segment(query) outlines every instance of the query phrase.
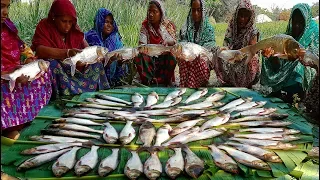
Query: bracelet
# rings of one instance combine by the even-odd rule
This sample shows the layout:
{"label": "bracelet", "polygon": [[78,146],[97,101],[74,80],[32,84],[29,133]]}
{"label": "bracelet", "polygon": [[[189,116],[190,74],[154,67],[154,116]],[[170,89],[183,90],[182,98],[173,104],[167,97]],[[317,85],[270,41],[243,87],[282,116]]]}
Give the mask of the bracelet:
{"label": "bracelet", "polygon": [[70,57],[69,54],[70,49],[68,49],[67,52],[67,57],[69,58]]}

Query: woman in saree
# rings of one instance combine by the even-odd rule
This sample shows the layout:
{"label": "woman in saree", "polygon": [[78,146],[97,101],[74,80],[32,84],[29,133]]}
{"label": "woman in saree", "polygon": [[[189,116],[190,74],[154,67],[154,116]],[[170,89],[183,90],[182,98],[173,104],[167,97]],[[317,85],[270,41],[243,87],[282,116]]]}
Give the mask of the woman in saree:
{"label": "woman in saree", "polygon": [[41,20],[38,24],[35,31],[32,42],[32,49],[36,51],[36,55],[40,58],[50,60],[50,66],[53,76],[53,81],[52,85],[55,96],[79,94],[85,92],[90,92],[102,89],[109,89],[109,84],[104,69],[103,64],[100,62],[87,66],[84,64],[79,62],[77,63],[75,75],[71,77],[71,67],[63,62],[64,59],[74,56],[88,45],[84,38],[84,33],[82,32],[77,24],[77,20],[76,11],[72,3],[68,0],[54,0],[51,7],[47,18]]}
{"label": "woman in saree", "polygon": [[[94,27],[89,31],[85,33],[85,38],[89,45],[90,46],[101,46],[107,48],[109,52],[119,49],[123,48],[123,44],[121,38],[121,36],[119,32],[118,27],[111,12],[104,8],[100,8],[97,12],[94,21]],[[116,55],[108,62],[112,62],[105,67],[106,74],[111,87],[122,85],[121,80],[124,76],[126,76],[128,72],[128,68],[126,64],[122,64],[121,61],[116,61],[117,57]]]}
{"label": "woman in saree", "polygon": [[[140,32],[139,45],[144,44],[161,44],[167,46],[173,46],[176,42],[176,29],[174,23],[167,19],[166,20],[164,6],[161,1],[157,0],[152,0],[149,2],[149,6],[147,14],[147,18],[142,22],[142,26]],[[175,80],[174,74],[174,70],[176,66],[176,61],[174,57],[169,53],[164,53],[157,57],[151,57],[145,54],[141,53],[136,57],[134,61],[136,65],[142,84],[149,85],[157,85],[170,86]]]}
{"label": "woman in saree", "polygon": [[[9,82],[1,79],[1,125],[2,135],[16,140],[19,136],[19,131],[32,121],[43,107],[49,102],[52,92],[50,78],[51,74],[50,70],[38,78],[30,82],[28,81],[29,77],[22,75],[16,79],[16,83],[12,93],[9,89]],[[17,29],[13,22],[8,17],[8,8],[10,4],[10,0],[1,0],[1,75],[8,74],[19,68],[19,66],[29,63],[35,60],[32,50],[19,38]]]}
{"label": "woman in saree", "polygon": [[[205,12],[205,0],[191,0],[189,13],[187,19],[185,23],[180,31],[180,42],[191,42],[202,46],[208,49],[211,49],[215,47],[215,39],[214,30],[213,26],[209,22],[208,17],[206,17]],[[189,62],[182,60],[178,60],[180,79],[180,87],[184,87],[195,88],[199,87],[206,86],[209,80],[210,74],[209,63],[199,57],[194,60]]]}
{"label": "woman in saree", "polygon": [[[229,49],[234,50],[240,49],[246,46],[256,44],[259,38],[259,33],[255,25],[255,12],[251,3],[249,0],[240,0],[235,12],[234,13],[232,18],[229,23],[226,33],[223,45]],[[245,60],[232,64],[225,61],[221,59],[217,59],[214,68],[218,79],[223,86],[244,87],[251,88],[254,84],[258,82],[259,78],[260,71],[259,58],[257,53],[249,62],[246,66]]]}
{"label": "woman in saree", "polygon": [[[268,58],[263,58],[262,64],[261,75],[260,80],[262,85],[268,86],[272,88],[272,95],[278,97],[282,97],[281,90],[287,93],[283,100],[287,102],[292,103],[294,94],[298,94],[301,99],[305,98],[305,93],[311,88],[313,80],[316,74],[316,70],[310,67],[306,67],[301,64],[298,60],[293,61],[283,60],[276,57],[272,57]],[[287,28],[285,34],[291,35],[294,38],[306,49],[319,56],[319,27],[316,22],[312,19],[311,10],[309,5],[304,3],[293,6],[292,10]]]}

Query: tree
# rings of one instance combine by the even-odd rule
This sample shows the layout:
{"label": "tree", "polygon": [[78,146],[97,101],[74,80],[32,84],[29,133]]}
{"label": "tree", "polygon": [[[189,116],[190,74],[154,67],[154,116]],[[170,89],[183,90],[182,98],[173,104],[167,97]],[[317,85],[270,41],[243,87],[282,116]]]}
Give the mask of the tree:
{"label": "tree", "polygon": [[290,9],[285,9],[281,11],[279,15],[279,20],[288,21],[290,17],[290,13],[291,13]]}
{"label": "tree", "polygon": [[312,15],[314,17],[319,16],[319,2],[314,3],[311,7]]}

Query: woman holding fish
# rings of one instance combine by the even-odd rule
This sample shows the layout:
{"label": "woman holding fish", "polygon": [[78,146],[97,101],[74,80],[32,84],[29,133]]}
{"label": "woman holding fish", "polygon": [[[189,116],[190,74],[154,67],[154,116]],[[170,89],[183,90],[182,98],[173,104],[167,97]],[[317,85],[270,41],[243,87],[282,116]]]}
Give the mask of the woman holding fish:
{"label": "woman holding fish", "polygon": [[[223,45],[228,48],[234,50],[240,49],[246,46],[256,44],[259,38],[259,32],[255,25],[255,12],[253,6],[249,0],[240,0],[235,12],[234,13],[232,18],[229,23],[226,33]],[[258,55],[254,55],[247,65],[244,60],[238,63],[232,64],[222,59],[218,58],[214,64],[214,69],[216,73],[217,77],[224,87],[225,86],[245,87],[250,88],[259,80],[259,75],[260,71],[259,64]]]}
{"label": "woman holding fish", "polygon": [[[47,71],[48,67],[46,63],[40,63],[40,61],[36,61],[32,51],[24,43],[18,36],[18,31],[13,22],[8,17],[8,13],[10,2],[10,0],[1,0],[1,123],[2,135],[13,139],[17,139],[19,135],[18,131],[22,129],[27,123],[32,121],[39,112],[42,107],[46,105],[49,101],[52,93],[50,80],[51,72]],[[38,67],[44,65],[42,70]],[[31,71],[35,73],[32,74],[28,73]]]}
{"label": "woman holding fish", "polygon": [[[112,13],[108,10],[104,8],[100,8],[97,12],[94,21],[94,26],[92,29],[85,33],[85,38],[90,46],[101,46],[107,48],[109,52],[119,49],[123,48],[123,44],[121,38],[121,36],[119,32],[118,27],[115,21]],[[121,61],[115,61],[120,58],[115,55],[109,60],[108,64],[105,68],[106,73],[110,86],[117,86],[122,85],[120,79],[128,73],[128,69],[127,65],[121,63]]]}
{"label": "woman holding fish", "polygon": [[[79,93],[96,91],[98,89],[105,89],[109,88],[109,84],[102,63],[100,62],[86,66],[85,64],[78,61],[76,65],[72,64],[71,66],[62,61],[65,59],[72,57],[81,52],[81,49],[88,47],[88,45],[84,38],[84,33],[82,32],[77,24],[77,17],[75,8],[69,0],[55,0],[52,4],[47,18],[41,20],[37,26],[32,42],[32,48],[36,51],[36,55],[40,58],[47,59],[50,61],[50,68],[53,74],[53,80],[52,82],[55,95],[64,95],[79,94]],[[75,71],[75,65],[77,69]]]}
{"label": "woman holding fish", "polygon": [[[164,6],[161,1],[157,0],[152,0],[149,2],[149,6],[147,14],[147,18],[142,22],[142,26],[140,32],[139,45],[147,44],[171,46],[176,43],[176,29],[174,24],[169,20],[165,17],[165,13]],[[147,46],[143,48],[143,53],[141,53],[136,57],[134,61],[136,65],[142,83],[146,85],[153,85],[151,84],[170,86],[175,80],[174,74],[174,70],[176,66],[176,61],[174,57],[168,52],[163,53],[157,57],[152,57],[148,56],[148,51],[152,50]]]}
{"label": "woman holding fish", "polygon": [[[316,74],[316,70],[310,67],[306,67],[301,64],[299,60],[291,61],[284,60],[277,57],[272,57],[268,58],[264,58],[262,63],[261,78],[261,84],[267,86],[271,87],[273,92],[272,95],[277,96],[281,96],[281,90],[286,91],[288,96],[283,100],[290,102],[294,101],[292,95],[298,93],[300,98],[304,98],[306,91],[310,90],[314,78]],[[309,5],[304,3],[293,6],[288,26],[287,27],[286,34],[290,35],[301,44],[304,48],[318,56],[319,56],[319,26],[312,18],[311,10]],[[271,51],[269,50],[267,48],[265,52]]]}
{"label": "woman holding fish", "polygon": [[[190,10],[187,19],[185,23],[180,31],[180,42],[192,42],[209,49],[210,49],[216,46],[215,39],[214,28],[209,22],[208,17],[205,16],[205,0],[191,0],[190,5]],[[189,62],[182,60],[178,60],[180,79],[180,87],[184,87],[195,88],[207,85],[210,75],[210,69],[205,60],[199,57],[194,60]]]}

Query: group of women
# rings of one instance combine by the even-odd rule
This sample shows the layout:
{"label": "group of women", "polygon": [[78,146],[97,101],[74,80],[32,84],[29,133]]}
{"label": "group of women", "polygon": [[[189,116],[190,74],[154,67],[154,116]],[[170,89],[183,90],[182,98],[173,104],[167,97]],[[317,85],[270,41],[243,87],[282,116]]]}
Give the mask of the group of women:
{"label": "group of women", "polygon": [[[21,65],[31,62],[36,59],[44,59],[50,62],[50,68],[43,76],[31,82],[27,81],[28,77],[22,76],[17,79],[15,90],[10,93],[7,81],[1,80],[2,91],[1,96],[1,108],[2,134],[8,137],[14,138],[18,135],[18,131],[35,118],[41,108],[47,104],[51,97],[77,94],[99,90],[121,85],[121,79],[129,74],[127,64],[121,62],[121,58],[117,53],[105,68],[101,62],[89,65],[77,63],[75,76],[70,75],[70,66],[62,62],[65,58],[72,57],[86,47],[95,45],[106,47],[110,51],[125,47],[114,17],[111,12],[103,8],[99,9],[96,14],[93,28],[84,34],[77,24],[77,15],[74,5],[68,0],[54,0],[51,7],[47,18],[41,20],[37,25],[30,49],[19,37],[17,29],[8,17],[8,8],[11,0],[1,0],[1,74],[10,73]],[[214,70],[222,86],[246,87],[250,88],[260,80],[262,84],[271,87],[276,95],[282,90],[287,90],[288,93],[305,93],[312,87],[316,74],[316,70],[304,66],[298,61],[290,62],[276,58],[264,58],[260,66],[258,54],[251,59],[247,65],[243,61],[231,64],[217,57],[218,52],[224,49],[239,49],[245,46],[257,43],[262,38],[255,24],[255,12],[249,0],[240,0],[238,5],[229,23],[224,40],[223,47],[217,47],[215,40],[214,29],[206,15],[204,0],[191,0],[189,13],[185,23],[179,32],[178,37],[176,27],[166,16],[164,5],[160,0],[150,0],[148,7],[147,17],[142,23],[140,31],[139,44],[161,44],[169,47],[179,42],[191,42],[202,46],[213,52],[213,59],[208,60],[197,58],[193,61],[189,62],[174,57],[169,53],[164,53],[157,57],[151,57],[142,53],[133,59],[142,84],[169,87],[175,82],[175,67],[179,65],[180,87],[196,88],[206,86],[209,80],[211,70]],[[307,49],[319,56],[318,26],[312,19],[310,7],[306,4],[299,4],[293,7],[286,33],[292,36]]]}

